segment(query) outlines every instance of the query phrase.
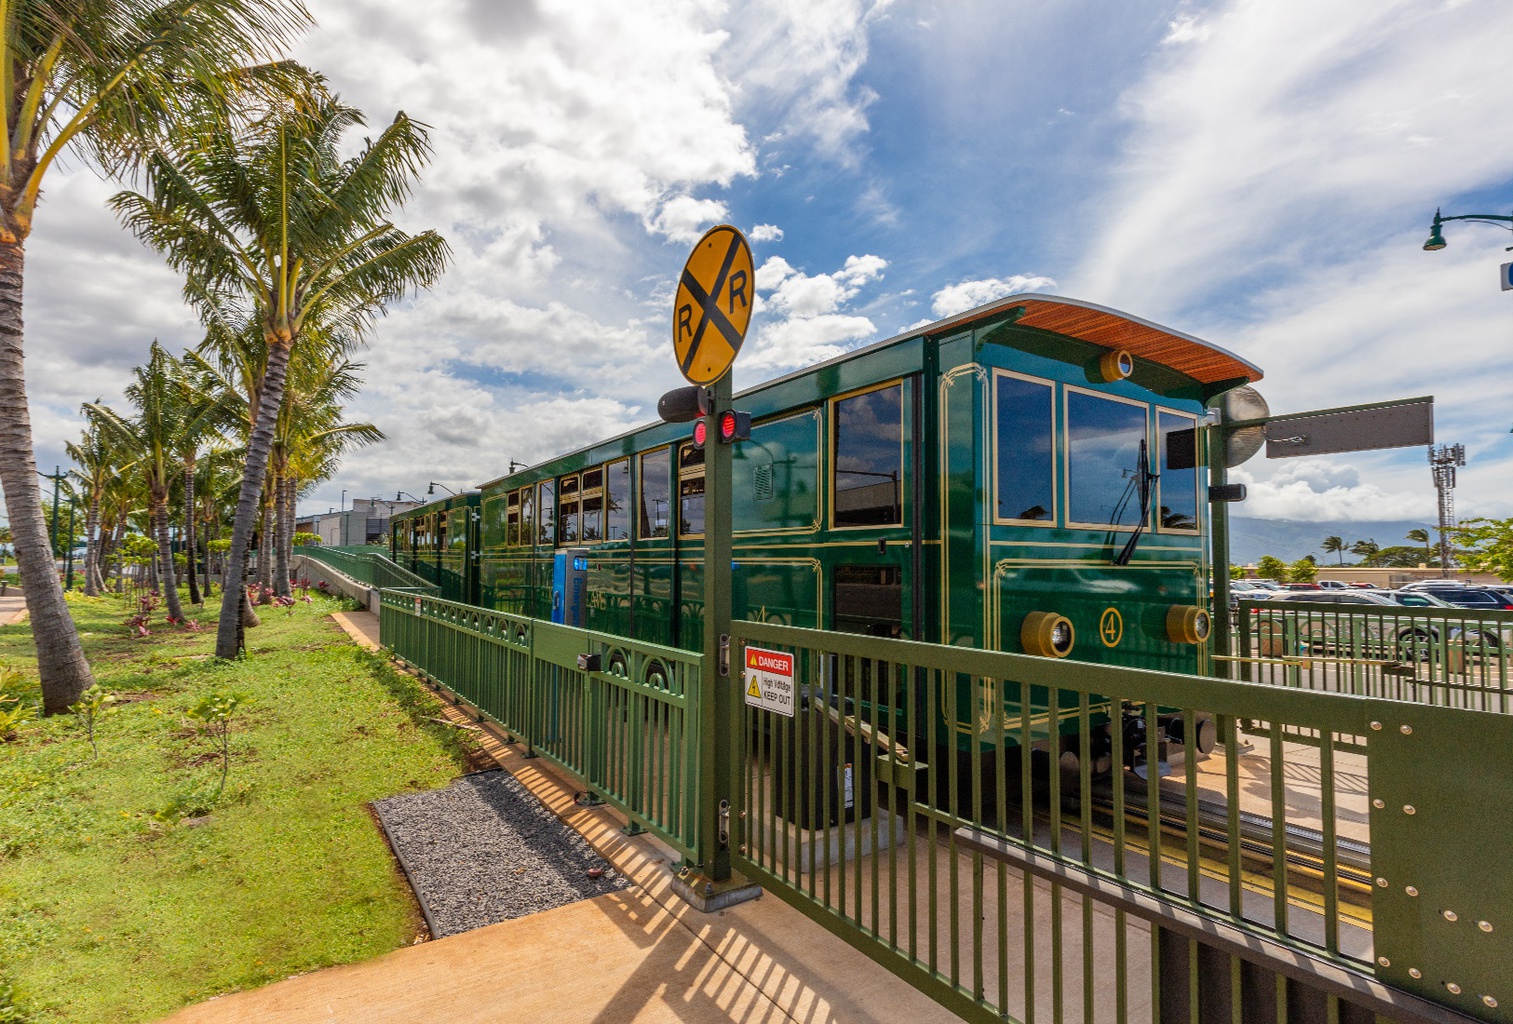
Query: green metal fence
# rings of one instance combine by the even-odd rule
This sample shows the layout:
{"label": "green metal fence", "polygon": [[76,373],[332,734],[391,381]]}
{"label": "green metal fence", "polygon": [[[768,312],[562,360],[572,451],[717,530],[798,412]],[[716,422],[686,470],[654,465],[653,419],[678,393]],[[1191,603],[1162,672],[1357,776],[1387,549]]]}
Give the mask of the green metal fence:
{"label": "green metal fence", "polygon": [[437,594],[439,587],[394,563],[378,549],[342,548],[319,546],[303,546],[295,549],[295,553],[321,562],[356,581],[380,589],[404,589],[429,594]]}
{"label": "green metal fence", "polygon": [[695,710],[702,657],[687,652],[402,591],[386,590],[381,594],[380,633],[383,646],[431,679],[445,686],[521,742],[580,776],[589,790],[690,857],[696,853],[698,800],[702,777],[698,769],[699,717]]}
{"label": "green metal fence", "polygon": [[[742,704],[727,743],[738,764],[734,865],[968,1020],[1341,1020],[1362,1012],[1402,1020],[1453,1020],[1446,1010],[1502,1021],[1513,999],[1513,884],[1477,867],[1504,859],[1513,834],[1504,781],[1513,777],[1513,718],[1464,710],[745,622],[732,623],[733,676],[751,646],[795,655],[795,716]],[[1239,731],[1241,721],[1264,733],[1253,747]]]}
{"label": "green metal fence", "polygon": [[1242,601],[1239,605],[1239,652],[1237,657],[1239,678],[1271,685],[1348,693],[1502,713],[1513,713],[1513,612],[1453,608],[1397,607],[1334,603],[1325,598],[1318,601]]}

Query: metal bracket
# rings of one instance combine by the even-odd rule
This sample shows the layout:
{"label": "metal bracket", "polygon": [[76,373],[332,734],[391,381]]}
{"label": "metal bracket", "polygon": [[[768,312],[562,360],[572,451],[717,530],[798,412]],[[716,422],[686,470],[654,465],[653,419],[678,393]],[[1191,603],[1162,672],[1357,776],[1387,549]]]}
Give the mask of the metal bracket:
{"label": "metal bracket", "polygon": [[722,799],[719,804],[718,819],[718,839],[721,846],[729,846],[730,801]]}
{"label": "metal bracket", "polygon": [[729,677],[730,659],[730,636],[727,634],[722,634],[719,643],[719,673],[721,677]]}

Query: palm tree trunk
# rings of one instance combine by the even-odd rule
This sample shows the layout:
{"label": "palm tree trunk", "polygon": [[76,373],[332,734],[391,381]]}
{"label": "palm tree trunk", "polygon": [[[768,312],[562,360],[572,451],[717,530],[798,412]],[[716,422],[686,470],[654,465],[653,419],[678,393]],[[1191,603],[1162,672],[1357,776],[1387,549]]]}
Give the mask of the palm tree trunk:
{"label": "palm tree trunk", "polygon": [[24,248],[18,243],[0,242],[0,411],[0,484],[6,501],[12,540],[36,647],[45,715],[64,712],[94,681],[62,593],[44,519],[37,476],[24,374],[23,325]]}
{"label": "palm tree trunk", "polygon": [[277,553],[275,591],[278,595],[286,597],[292,594],[289,580],[292,551],[293,527],[293,482],[286,477],[280,479],[276,493],[278,502]]}
{"label": "palm tree trunk", "polygon": [[99,528],[99,510],[100,504],[99,491],[97,487],[92,490],[86,517],[86,547],[84,571],[84,592],[86,596],[94,597],[99,595],[97,564],[100,552],[100,544],[97,535]]}
{"label": "palm tree trunk", "polygon": [[182,622],[184,617],[178,594],[176,573],[169,535],[169,520],[166,488],[160,494],[155,487],[152,497],[152,523],[157,536],[160,568],[159,572],[166,603],[167,614],[174,622]]}
{"label": "palm tree trunk", "polygon": [[[266,474],[277,414],[282,401],[291,344],[274,342],[269,345],[268,362],[253,429],[250,438],[228,555],[226,582],[228,588],[236,586],[235,592],[227,588],[218,625],[216,656],[225,659],[235,658],[243,648],[241,605],[245,605],[245,589],[243,585],[248,549],[257,514],[263,480]],[[231,593],[239,595],[237,600],[230,600]],[[40,503],[37,517],[40,523]]]}
{"label": "palm tree trunk", "polygon": [[272,568],[276,543],[272,534],[276,528],[274,494],[276,480],[270,475],[265,482],[262,515],[262,527],[259,534],[258,545],[257,584],[265,590],[272,590]]}
{"label": "palm tree trunk", "polygon": [[201,558],[203,581],[203,595],[207,598],[213,595],[212,582],[212,555],[209,548],[210,536],[208,528],[203,536],[202,542],[204,547]]}
{"label": "palm tree trunk", "polygon": [[195,563],[196,557],[196,541],[194,495],[195,459],[191,456],[184,460],[184,488],[183,547],[186,554],[186,575],[191,605],[200,606],[204,603],[198,586]]}

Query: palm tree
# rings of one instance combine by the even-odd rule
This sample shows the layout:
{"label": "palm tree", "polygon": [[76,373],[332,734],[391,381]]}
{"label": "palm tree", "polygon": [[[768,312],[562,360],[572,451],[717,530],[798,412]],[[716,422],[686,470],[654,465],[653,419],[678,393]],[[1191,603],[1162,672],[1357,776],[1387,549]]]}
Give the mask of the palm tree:
{"label": "palm tree", "polygon": [[[449,258],[445,241],[433,231],[409,236],[384,218],[408,196],[429,152],[426,128],[401,114],[352,158],[340,158],[344,132],[363,123],[361,113],[314,87],[297,101],[280,105],[238,138],[216,133],[173,151],[154,154],[147,167],[148,193],[119,192],[111,202],[128,226],[186,276],[186,293],[208,323],[235,324],[248,306],[257,320],[266,357],[253,404],[257,410],[250,437],[229,552],[228,579],[242,580],[292,351],[310,325],[361,335],[393,300],[435,281]],[[215,651],[219,658],[235,658],[241,648],[237,600],[223,604]]]}
{"label": "palm tree", "polygon": [[277,420],[269,474],[269,489],[274,503],[277,523],[274,584],[278,594],[289,595],[289,565],[292,555],[296,499],[299,489],[332,473],[340,453],[351,446],[375,443],[386,437],[374,424],[344,424],[339,400],[360,390],[359,364],[345,360],[335,363],[324,353],[346,351],[354,345],[351,339],[328,340],[320,349],[306,347],[291,360],[288,389]]}
{"label": "palm tree", "polygon": [[170,543],[168,501],[173,478],[181,466],[177,455],[184,445],[183,434],[192,428],[188,408],[182,403],[181,365],[154,340],[147,366],[133,369],[135,380],[125,388],[125,394],[139,412],[128,421],[98,402],[86,406],[105,431],[112,433],[120,444],[134,453],[147,484],[151,503],[151,534],[158,544],[158,571],[169,617],[177,622],[184,619],[177,588],[177,574]]}
{"label": "palm tree", "polygon": [[1340,536],[1327,536],[1321,544],[1321,549],[1326,553],[1336,553],[1339,558],[1339,563],[1342,568],[1343,564],[1343,553],[1347,547],[1345,541]]}
{"label": "palm tree", "polygon": [[1426,566],[1432,559],[1431,546],[1431,538],[1428,530],[1424,528],[1416,528],[1407,532],[1405,539],[1417,543],[1423,544],[1425,548],[1425,562]]}
{"label": "palm tree", "polygon": [[1380,550],[1379,545],[1372,539],[1358,540],[1351,545],[1351,552],[1361,557],[1363,565],[1370,565]]}
{"label": "palm tree", "polygon": [[0,474],[21,570],[31,582],[24,590],[37,650],[44,714],[63,712],[94,681],[59,586],[47,582],[55,577],[35,464],[23,359],[23,293],[26,247],[47,173],[66,151],[112,174],[132,171],[155,144],[171,136],[191,96],[202,103],[257,80],[277,88],[290,77],[281,64],[248,74],[246,67],[277,56],[310,19],[298,0],[12,0],[0,7],[4,49],[0,87],[3,141],[0,157],[0,410]]}
{"label": "palm tree", "polygon": [[81,488],[86,504],[86,549],[84,571],[84,593],[89,596],[97,596],[103,587],[101,572],[100,513],[107,489],[112,479],[130,468],[106,432],[85,407],[87,425],[77,444],[66,443],[66,451],[78,468],[71,473]]}

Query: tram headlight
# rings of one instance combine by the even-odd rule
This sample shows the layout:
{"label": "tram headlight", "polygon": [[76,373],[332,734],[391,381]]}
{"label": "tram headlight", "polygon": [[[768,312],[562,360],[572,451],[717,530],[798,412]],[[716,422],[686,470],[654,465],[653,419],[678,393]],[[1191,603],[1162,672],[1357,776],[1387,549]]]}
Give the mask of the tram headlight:
{"label": "tram headlight", "polygon": [[1200,644],[1207,641],[1211,632],[1211,620],[1208,612],[1199,606],[1174,605],[1169,610],[1166,617],[1166,626],[1169,639],[1173,642],[1187,644]]}
{"label": "tram headlight", "polygon": [[1100,357],[1098,362],[1099,372],[1103,382],[1113,382],[1128,378],[1133,371],[1133,359],[1130,353],[1124,350],[1111,350]]}
{"label": "tram headlight", "polygon": [[1058,658],[1066,657],[1071,651],[1075,643],[1075,631],[1071,622],[1065,617],[1057,613],[1036,611],[1026,616],[1021,629],[1021,643],[1025,652],[1034,655]]}

